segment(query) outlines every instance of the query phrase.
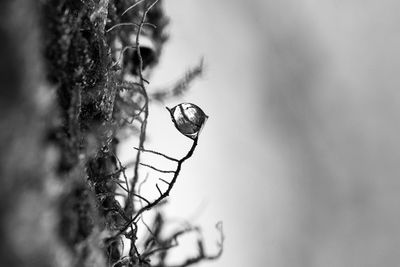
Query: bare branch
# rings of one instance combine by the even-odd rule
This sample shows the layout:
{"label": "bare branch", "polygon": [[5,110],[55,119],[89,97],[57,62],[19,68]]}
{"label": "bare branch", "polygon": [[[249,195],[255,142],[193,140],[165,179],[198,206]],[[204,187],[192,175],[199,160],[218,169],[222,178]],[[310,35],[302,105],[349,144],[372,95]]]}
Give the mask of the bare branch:
{"label": "bare branch", "polygon": [[141,149],[134,147],[134,149],[139,150],[141,150],[143,152],[147,152],[162,156],[163,157],[169,160],[177,162],[180,160],[171,157],[159,152],[151,150],[143,149]]}
{"label": "bare branch", "polygon": [[157,183],[156,186],[156,187],[161,197],[163,195],[162,192],[159,187]]}
{"label": "bare branch", "polygon": [[175,171],[166,170],[162,170],[150,165],[142,163],[139,164],[146,167],[147,167],[162,173],[175,173]]}
{"label": "bare branch", "polygon": [[198,143],[198,139],[197,136],[194,140],[193,138],[193,143],[191,148],[187,154],[181,159],[179,161],[175,172],[170,184],[169,185],[166,191],[158,198],[150,204],[147,205],[141,208],[131,220],[131,221],[126,224],[120,231],[118,235],[123,233],[144,211],[149,210],[156,206],[157,205],[164,199],[168,196],[174,185],[180,173],[181,169],[183,163],[192,156]]}
{"label": "bare branch", "polygon": [[159,178],[159,180],[167,184],[168,185],[169,185],[171,184],[167,181],[161,178]]}
{"label": "bare branch", "polygon": [[135,196],[141,199],[142,200],[143,200],[148,204],[150,204],[150,201],[149,201],[145,198],[138,194],[132,194]]}
{"label": "bare branch", "polygon": [[129,193],[129,190],[123,186],[120,182],[116,181],[116,184],[122,189],[126,192]]}

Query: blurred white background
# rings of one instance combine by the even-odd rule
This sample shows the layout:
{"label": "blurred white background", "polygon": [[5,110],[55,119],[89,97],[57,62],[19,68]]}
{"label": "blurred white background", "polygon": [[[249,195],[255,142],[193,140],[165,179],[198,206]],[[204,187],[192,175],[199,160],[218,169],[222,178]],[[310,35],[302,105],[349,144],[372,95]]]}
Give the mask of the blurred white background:
{"label": "blurred white background", "polygon": [[[276,267],[383,266],[400,266],[400,179],[400,125],[400,2],[393,0],[317,0],[255,0],[251,1],[225,0],[167,0],[164,4],[171,19],[170,32],[171,38],[166,46],[158,71],[152,79],[157,86],[172,82],[201,57],[205,57],[205,74],[183,98],[165,104],[172,106],[180,102],[192,102],[200,106],[210,117],[200,137],[199,146],[193,157],[185,164],[178,182],[171,194],[168,217],[188,219],[204,227],[209,253],[217,250],[215,243],[219,236],[214,227],[216,221],[223,220],[226,236],[225,251],[220,261],[201,263],[202,267],[272,266]],[[183,155],[190,145],[190,141],[175,130],[165,109],[155,105],[150,110],[148,148],[155,148],[168,154]],[[196,249],[186,245],[187,254]]]}

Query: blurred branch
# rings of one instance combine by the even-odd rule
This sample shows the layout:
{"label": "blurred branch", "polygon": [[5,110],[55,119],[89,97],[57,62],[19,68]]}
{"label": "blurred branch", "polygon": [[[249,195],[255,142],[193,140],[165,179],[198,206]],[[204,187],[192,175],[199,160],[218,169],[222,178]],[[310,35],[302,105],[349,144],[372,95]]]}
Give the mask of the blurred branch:
{"label": "blurred branch", "polygon": [[151,99],[162,102],[167,99],[169,98],[181,96],[183,93],[187,91],[194,80],[198,78],[203,74],[204,65],[204,61],[205,60],[201,59],[198,64],[191,68],[184,74],[184,76],[174,83],[176,84],[171,87],[173,88],[163,89],[156,89],[154,93],[150,94]]}
{"label": "blurred branch", "polygon": [[[163,263],[153,267],[184,267],[192,265],[200,262],[206,260],[216,260],[222,255],[223,251],[223,246],[225,238],[223,231],[222,222],[218,222],[216,225],[217,230],[220,232],[220,240],[221,241],[217,242],[218,248],[218,252],[212,255],[207,254],[204,250],[204,242],[202,236],[197,240],[198,251],[198,255],[187,259],[183,262],[177,265],[167,265]],[[201,234],[200,228],[194,227],[178,232],[166,241],[170,242],[175,240],[176,243],[170,245],[164,248],[166,249],[159,248],[161,249],[154,250],[143,255],[149,256],[153,253],[158,252],[163,250],[167,250],[178,245],[176,240],[179,236],[186,233],[191,231],[195,231]]]}
{"label": "blurred branch", "polygon": [[141,0],[137,2],[132,5],[125,10],[121,15],[122,16],[135,7],[141,3],[145,1],[146,0]]}

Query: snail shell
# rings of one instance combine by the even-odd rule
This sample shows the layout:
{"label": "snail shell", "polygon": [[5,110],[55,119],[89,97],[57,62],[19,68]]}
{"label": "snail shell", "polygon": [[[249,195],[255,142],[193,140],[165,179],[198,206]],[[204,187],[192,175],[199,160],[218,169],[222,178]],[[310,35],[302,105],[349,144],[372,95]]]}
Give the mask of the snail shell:
{"label": "snail shell", "polygon": [[182,103],[170,109],[167,107],[171,115],[172,120],[174,123],[176,128],[184,135],[192,139],[194,139],[198,136],[208,117],[201,108],[194,104],[190,103]]}

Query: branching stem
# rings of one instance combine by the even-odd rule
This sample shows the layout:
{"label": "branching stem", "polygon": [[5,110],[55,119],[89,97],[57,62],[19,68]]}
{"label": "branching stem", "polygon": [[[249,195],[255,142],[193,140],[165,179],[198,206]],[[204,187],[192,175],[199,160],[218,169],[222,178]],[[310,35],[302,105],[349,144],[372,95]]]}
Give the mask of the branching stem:
{"label": "branching stem", "polygon": [[160,195],[157,199],[152,202],[141,208],[131,220],[122,228],[118,234],[118,235],[121,234],[127,230],[137,219],[143,212],[151,209],[156,206],[164,199],[168,196],[172,189],[180,173],[183,163],[192,156],[198,143],[198,138],[195,138],[189,151],[184,157],[179,160],[173,177],[166,191]]}

